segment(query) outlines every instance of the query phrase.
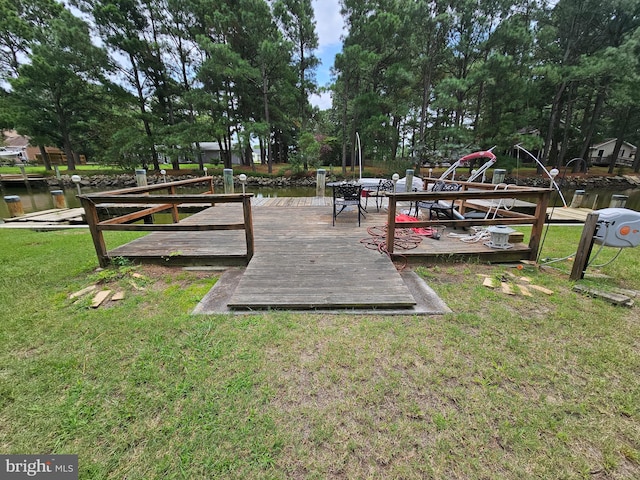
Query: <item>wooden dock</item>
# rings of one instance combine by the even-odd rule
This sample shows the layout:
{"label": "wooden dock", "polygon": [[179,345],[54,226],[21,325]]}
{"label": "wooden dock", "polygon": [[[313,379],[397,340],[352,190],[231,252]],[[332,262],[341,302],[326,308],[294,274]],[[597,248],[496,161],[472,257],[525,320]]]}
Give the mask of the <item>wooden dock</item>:
{"label": "wooden dock", "polygon": [[[332,211],[330,205],[312,206],[310,200],[291,200],[296,206],[273,205],[288,201],[271,199],[253,209],[255,252],[248,266],[245,261],[246,250],[243,231],[227,231],[191,232],[187,235],[174,232],[153,232],[129,243],[108,251],[109,258],[124,257],[135,261],[167,264],[230,265],[246,265],[238,284],[228,301],[228,308],[238,311],[277,309],[389,309],[410,311],[416,302],[388,255],[365,246],[373,237],[370,232],[384,231],[386,212],[369,211],[359,228],[355,211],[345,211],[337,218],[336,227],[332,227]],[[440,241],[423,236],[415,248],[408,251],[396,246],[395,262],[398,266],[417,261],[451,261],[452,257],[489,258],[500,262],[515,261],[529,257],[529,247],[521,243],[514,244],[512,249],[497,251],[485,245],[486,239],[475,242],[462,242],[460,237],[469,233],[462,231],[450,232],[444,229]],[[241,206],[236,204],[220,204],[180,221],[197,224],[231,221],[242,214]]]}
{"label": "wooden dock", "polygon": [[4,186],[21,186],[26,184],[24,183],[33,184],[31,183],[40,184],[47,184],[47,178],[37,174],[0,174],[0,183]]}
{"label": "wooden dock", "polygon": [[[272,199],[253,209],[255,252],[227,305],[232,310],[357,308],[388,309],[410,309],[417,303],[388,256],[366,248],[359,241],[368,235],[366,229],[357,227],[357,216],[351,212],[343,212],[334,228],[331,224],[331,208],[327,206],[310,206],[311,201]],[[191,232],[187,235],[170,232],[154,232],[127,244],[108,251],[109,257],[124,257],[143,262],[155,261],[165,264],[203,264],[224,265],[243,264],[246,252],[243,231],[228,231]],[[189,224],[225,223],[242,215],[241,204],[220,204],[180,221]],[[281,203],[299,205],[285,207]],[[384,215],[379,215],[378,220],[384,220]]]}
{"label": "wooden dock", "polygon": [[[331,214],[325,216],[329,223],[322,222],[322,215],[308,215],[308,208],[326,211],[326,207],[279,207],[263,207],[254,210],[254,226],[256,230],[256,250],[231,298],[228,303],[229,308],[239,310],[278,308],[313,309],[322,308],[410,308],[416,303],[388,256],[364,247],[358,242],[363,233],[351,219],[336,231],[331,225]],[[295,230],[288,226],[283,216],[295,220],[288,225],[296,225]]]}
{"label": "wooden dock", "polygon": [[[495,210],[495,206],[500,204],[503,211],[505,209],[526,213],[530,213],[535,212],[536,204],[524,201],[505,198],[501,201],[469,200],[464,203],[467,209],[477,209],[485,211],[491,209],[491,214]],[[571,207],[557,206],[547,208],[547,221],[550,223],[584,223],[587,217],[593,210],[588,208],[577,208]]]}
{"label": "wooden dock", "polygon": [[547,217],[549,223],[580,223],[584,224],[588,215],[594,211],[588,208],[560,207],[551,207],[547,209]]}
{"label": "wooden dock", "polygon": [[[196,180],[175,182],[159,186],[144,186],[98,194],[80,195],[100,265],[106,267],[116,256],[138,262],[168,265],[242,265],[246,267],[225,307],[234,310],[250,311],[274,308],[326,310],[330,309],[415,311],[418,302],[392,262],[403,266],[414,261],[448,261],[465,258],[504,262],[530,259],[535,254],[543,222],[549,190],[521,188],[512,195],[522,198],[525,194],[541,199],[534,215],[514,214],[505,219],[451,220],[429,219],[416,222],[397,220],[396,214],[404,213],[412,202],[445,195],[444,200],[475,198],[500,198],[501,192],[393,193],[386,198],[388,212],[369,210],[360,227],[357,206],[345,210],[333,224],[331,198],[252,198],[252,194],[211,194],[211,188],[202,194],[177,194],[174,188],[193,183],[211,184],[211,176]],[[532,225],[529,246],[514,238],[505,248],[498,248],[485,228],[502,223]],[[139,231],[143,236],[129,243],[109,250],[105,231]],[[98,206],[114,204],[140,206],[141,210],[105,219],[99,219]],[[182,205],[197,205],[207,203],[212,206],[185,218],[178,214]],[[168,215],[173,223],[151,222],[149,216]],[[149,195],[150,191],[168,189],[168,194]],[[479,233],[474,225],[484,226]]]}
{"label": "wooden dock", "polygon": [[16,217],[3,219],[5,223],[0,225],[1,228],[32,228],[36,229],[57,228],[67,228],[81,226],[87,227],[83,218],[84,212],[84,208],[66,208],[64,209],[52,209],[29,213]]}
{"label": "wooden dock", "polygon": [[[316,199],[308,197],[256,199],[252,200],[256,250],[268,248],[273,252],[273,243],[285,251],[300,238],[307,245],[317,245],[320,250],[339,255],[341,242],[346,241],[360,245],[361,241],[374,238],[368,230],[379,231],[386,225],[387,215],[383,208],[379,213],[370,208],[362,222],[362,226],[358,227],[356,213],[347,211],[338,216],[336,226],[332,227],[331,199]],[[219,231],[215,232],[189,232],[189,236],[170,232],[153,232],[128,244],[109,250],[109,257],[124,256],[139,261],[184,264],[215,265],[219,264],[234,265],[243,264],[239,258],[246,253],[242,231]],[[517,261],[526,257],[529,251],[528,245],[516,243],[508,250],[496,250],[484,245],[484,241],[465,242],[460,239],[473,232],[443,228],[440,241],[424,236],[419,245],[409,250],[400,249],[396,252],[402,259],[415,260],[433,260],[446,257],[464,256],[477,256],[486,261],[496,257],[501,261]],[[238,205],[218,205],[184,219],[180,223],[224,223],[241,215]],[[284,206],[290,200],[297,206]],[[315,206],[319,202],[325,206]]]}
{"label": "wooden dock", "polygon": [[[362,244],[377,238],[369,232],[380,233],[384,231],[388,213],[382,210],[378,213],[370,208],[362,222],[362,226],[358,228],[356,212],[345,211],[337,219],[336,226],[332,227],[331,199],[323,206],[311,206],[312,199],[307,198],[304,202],[294,199],[298,206],[284,207],[273,204],[287,199],[270,199],[262,205],[258,204],[253,210],[256,254],[263,251],[272,254],[283,251],[295,262],[297,252],[294,248],[331,256],[338,263],[345,261],[348,246],[356,245],[358,249],[368,249]],[[243,257],[246,253],[243,233],[239,231],[193,232],[187,235],[174,232],[154,232],[127,244],[108,251],[109,257],[128,257],[135,261],[169,264],[221,265],[244,265]],[[411,249],[398,248],[395,252],[399,262],[428,261],[461,258],[478,258],[484,261],[518,261],[527,257],[530,251],[527,245],[515,242],[509,250],[496,250],[483,244],[488,240],[466,241],[473,232],[443,228],[439,240],[420,236],[418,245]],[[181,223],[206,224],[228,222],[241,215],[240,206],[220,204],[184,219]],[[374,250],[375,255],[382,255]]]}

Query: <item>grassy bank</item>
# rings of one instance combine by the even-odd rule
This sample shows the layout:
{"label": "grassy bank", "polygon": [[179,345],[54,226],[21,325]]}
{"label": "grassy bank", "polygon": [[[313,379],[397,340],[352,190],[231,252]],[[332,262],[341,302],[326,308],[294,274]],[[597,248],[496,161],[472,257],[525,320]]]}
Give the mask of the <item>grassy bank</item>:
{"label": "grassy bank", "polygon": [[[214,283],[216,277],[177,269],[117,267],[98,273],[90,233],[81,231],[42,233],[0,230],[0,452],[5,453],[79,453],[80,479],[221,478],[640,478],[639,337],[638,307],[618,307],[573,293],[567,275],[570,261],[555,262],[543,270],[469,264],[425,266],[416,269],[455,312],[441,317],[330,316],[284,313],[242,316],[189,316],[190,311]],[[639,249],[626,249],[611,265],[588,271],[611,275],[582,282],[594,286],[640,289]],[[502,280],[528,275],[532,283],[553,290],[553,295],[510,296],[483,286],[479,274]],[[577,246],[580,228],[551,227],[541,257],[558,258],[570,255]],[[93,310],[85,297],[76,303],[67,296],[95,282],[127,292],[124,300]],[[107,238],[108,245],[126,242],[132,237],[118,233]],[[596,263],[607,263],[615,252],[603,251]]]}

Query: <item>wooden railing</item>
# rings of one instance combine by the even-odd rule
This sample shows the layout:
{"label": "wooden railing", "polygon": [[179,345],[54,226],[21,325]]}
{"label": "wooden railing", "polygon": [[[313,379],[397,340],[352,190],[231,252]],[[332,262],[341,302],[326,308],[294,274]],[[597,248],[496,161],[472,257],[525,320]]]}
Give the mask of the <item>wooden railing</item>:
{"label": "wooden railing", "polygon": [[[386,247],[389,253],[393,255],[395,228],[411,228],[436,226],[455,227],[460,227],[502,225],[532,225],[531,235],[529,243],[530,253],[530,260],[536,260],[541,241],[544,224],[546,220],[546,213],[552,189],[548,188],[538,188],[509,185],[505,188],[504,184],[496,189],[497,185],[468,182],[448,182],[461,184],[461,191],[439,192],[432,192],[428,191],[400,193],[388,193],[389,201]],[[531,215],[502,208],[494,219],[492,210],[486,218],[460,219],[448,220],[438,219],[413,222],[397,222],[396,218],[398,202],[412,202],[423,201],[427,202],[439,200],[456,203],[459,212],[464,215],[466,203],[475,200],[490,200],[497,205],[499,199],[504,199],[504,204],[509,205],[512,200],[524,200],[535,203],[535,213]],[[474,204],[474,209],[488,210],[488,207],[484,207]]]}
{"label": "wooden railing", "polygon": [[[229,230],[245,230],[247,263],[252,257],[254,252],[254,240],[251,201],[252,194],[213,194],[213,176],[199,178],[92,194],[79,195],[93,240],[99,262],[102,267],[108,265],[110,260],[105,243],[103,231],[134,231],[147,232],[151,231],[174,232]],[[221,203],[243,203],[243,221],[238,223],[216,224],[188,224],[180,223],[179,206],[189,204],[212,205]],[[134,206],[140,210],[104,220],[100,220],[98,209],[105,204],[124,204]],[[170,210],[173,224],[131,223],[149,218],[153,214]],[[177,194],[177,188],[205,183],[209,190],[201,194]],[[148,195],[151,191],[167,190],[167,194]]]}

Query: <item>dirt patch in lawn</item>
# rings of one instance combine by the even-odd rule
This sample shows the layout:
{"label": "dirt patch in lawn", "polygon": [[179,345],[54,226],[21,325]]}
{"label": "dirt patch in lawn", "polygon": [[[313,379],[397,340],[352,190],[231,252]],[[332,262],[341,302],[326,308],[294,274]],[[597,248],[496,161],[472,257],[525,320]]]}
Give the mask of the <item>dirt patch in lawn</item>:
{"label": "dirt patch in lawn", "polygon": [[141,265],[135,270],[145,277],[146,277],[154,290],[164,290],[169,285],[174,285],[184,288],[196,281],[203,278],[209,278],[213,275],[219,275],[220,272],[215,272],[204,270],[185,270],[181,267],[171,267],[159,265]]}
{"label": "dirt patch in lawn", "polygon": [[187,270],[183,268],[154,265],[123,265],[121,266],[112,266],[108,268],[95,270],[88,278],[89,283],[81,289],[73,292],[69,292],[68,297],[75,304],[80,302],[85,303],[93,308],[103,308],[113,306],[127,297],[134,295],[156,294],[170,289],[186,291],[195,284],[203,280],[219,275],[219,272],[207,270]]}

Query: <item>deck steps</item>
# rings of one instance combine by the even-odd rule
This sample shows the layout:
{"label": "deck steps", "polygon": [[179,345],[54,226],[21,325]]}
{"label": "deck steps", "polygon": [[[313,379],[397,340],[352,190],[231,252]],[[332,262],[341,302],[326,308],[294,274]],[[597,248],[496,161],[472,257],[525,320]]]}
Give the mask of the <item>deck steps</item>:
{"label": "deck steps", "polygon": [[412,308],[416,302],[388,256],[369,250],[358,244],[318,242],[312,246],[305,240],[294,240],[288,242],[286,251],[268,253],[258,249],[245,271],[228,304],[229,309],[236,310],[291,309],[312,310],[316,309],[349,308],[389,309]]}

